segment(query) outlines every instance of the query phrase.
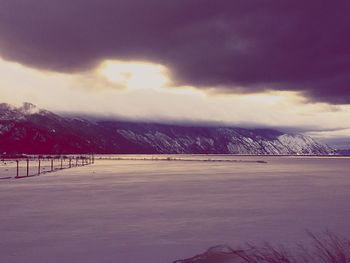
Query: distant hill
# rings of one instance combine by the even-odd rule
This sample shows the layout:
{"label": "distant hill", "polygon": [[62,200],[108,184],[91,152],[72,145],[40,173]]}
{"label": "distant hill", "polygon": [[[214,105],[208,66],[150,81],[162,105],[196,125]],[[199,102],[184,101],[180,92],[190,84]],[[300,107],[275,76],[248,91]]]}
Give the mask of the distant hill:
{"label": "distant hill", "polygon": [[220,127],[186,126],[151,123],[143,123],[112,121],[89,121],[84,119],[63,117],[46,110],[37,109],[34,105],[27,103],[18,108],[2,103],[0,107],[0,152],[9,154],[18,153],[45,154],[92,153],[168,153],[219,154],[305,155],[326,155],[336,153],[333,149],[328,146],[301,134],[285,134],[279,131],[270,129],[248,129],[233,127]]}
{"label": "distant hill", "polygon": [[337,150],[337,153],[341,155],[350,155],[350,149],[343,149],[341,150]]}

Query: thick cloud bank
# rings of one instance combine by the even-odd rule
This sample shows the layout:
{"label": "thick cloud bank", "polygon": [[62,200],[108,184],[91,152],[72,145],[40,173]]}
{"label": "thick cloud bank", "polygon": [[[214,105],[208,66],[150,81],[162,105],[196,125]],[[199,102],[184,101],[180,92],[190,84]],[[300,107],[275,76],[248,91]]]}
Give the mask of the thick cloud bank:
{"label": "thick cloud bank", "polygon": [[79,71],[91,68],[104,59],[143,60],[160,63],[170,68],[175,82],[181,85],[192,85],[198,87],[216,87],[220,89],[240,89],[244,92],[253,92],[267,89],[303,91],[312,99],[334,103],[350,103],[350,33],[350,2],[345,0],[333,1],[308,0],[304,1],[286,0],[282,1],[270,0],[176,0],[62,0],[58,1],[36,0],[0,0],[0,56],[34,67],[64,72]]}

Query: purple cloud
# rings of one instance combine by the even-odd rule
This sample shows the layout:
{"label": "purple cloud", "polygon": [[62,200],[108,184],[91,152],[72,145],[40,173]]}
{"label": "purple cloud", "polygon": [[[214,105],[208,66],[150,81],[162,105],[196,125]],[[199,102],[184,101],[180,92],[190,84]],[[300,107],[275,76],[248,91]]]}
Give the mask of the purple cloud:
{"label": "purple cloud", "polygon": [[335,1],[255,0],[176,0],[147,0],[143,1],[121,0],[62,0],[58,1],[36,0],[0,0],[0,55],[7,59],[16,61],[34,67],[66,72],[79,71],[91,68],[104,59],[139,60],[148,60],[164,64],[173,71],[175,81],[180,84],[202,87],[213,86],[229,90],[237,85],[243,87],[245,92],[253,92],[267,89],[303,91],[313,100],[335,103],[350,103],[350,33],[350,21],[349,17],[350,1],[344,0]]}

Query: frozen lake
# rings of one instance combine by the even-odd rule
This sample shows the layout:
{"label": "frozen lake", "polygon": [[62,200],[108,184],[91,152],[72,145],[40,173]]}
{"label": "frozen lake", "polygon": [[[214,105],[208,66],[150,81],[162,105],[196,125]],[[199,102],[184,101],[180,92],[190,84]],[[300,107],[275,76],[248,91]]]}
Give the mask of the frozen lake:
{"label": "frozen lake", "polygon": [[[169,263],[177,259],[189,257],[202,252],[212,245],[227,244],[235,247],[246,242],[258,242],[266,240],[275,243],[289,244],[305,240],[305,229],[318,233],[327,229],[350,238],[350,158],[302,157],[276,157],[184,156],[192,161],[126,160],[96,160],[93,165],[68,169],[29,178],[0,180],[0,253],[2,262],[26,262],[45,263],[58,262]],[[199,159],[236,160],[264,160],[268,163],[244,162],[213,162],[193,161]]]}

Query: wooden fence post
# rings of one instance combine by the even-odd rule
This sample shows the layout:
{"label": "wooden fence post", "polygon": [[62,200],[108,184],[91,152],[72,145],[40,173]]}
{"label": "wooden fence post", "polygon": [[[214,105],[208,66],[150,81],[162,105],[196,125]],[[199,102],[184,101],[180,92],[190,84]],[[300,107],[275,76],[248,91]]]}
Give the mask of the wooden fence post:
{"label": "wooden fence post", "polygon": [[71,157],[69,157],[69,168],[71,168]]}
{"label": "wooden fence post", "polygon": [[16,177],[19,177],[19,160],[16,160],[17,166],[16,173]]}
{"label": "wooden fence post", "polygon": [[61,169],[63,169],[63,162],[62,164],[63,160],[61,157]]}
{"label": "wooden fence post", "polygon": [[40,175],[41,165],[41,161],[39,157],[38,162],[38,175]]}
{"label": "wooden fence post", "polygon": [[54,166],[53,165],[53,161],[55,160],[51,159],[51,171],[53,171]]}
{"label": "wooden fence post", "polygon": [[26,161],[27,165],[26,174],[28,178],[29,175],[29,160],[27,157]]}

